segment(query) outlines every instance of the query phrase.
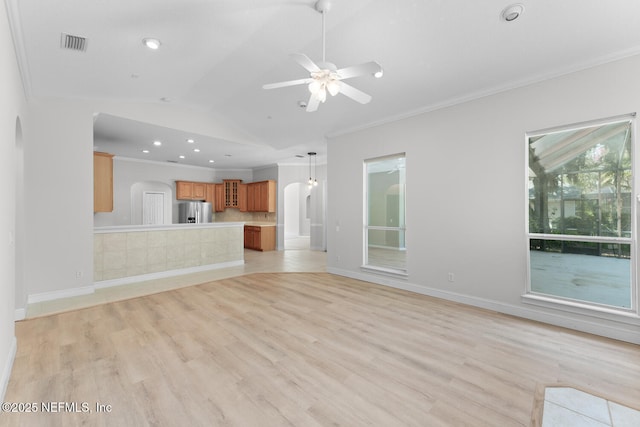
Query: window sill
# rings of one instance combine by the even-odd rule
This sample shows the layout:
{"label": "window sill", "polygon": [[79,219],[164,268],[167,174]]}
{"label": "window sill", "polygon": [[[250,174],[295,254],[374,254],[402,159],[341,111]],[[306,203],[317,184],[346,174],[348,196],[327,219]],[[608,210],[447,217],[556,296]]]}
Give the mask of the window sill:
{"label": "window sill", "polygon": [[636,324],[640,318],[637,312],[630,309],[618,309],[601,306],[587,304],[573,301],[558,299],[541,295],[531,294],[525,294],[521,296],[521,301],[526,304],[534,305],[547,308],[599,318],[620,321],[624,323]]}
{"label": "window sill", "polygon": [[396,278],[405,279],[405,281],[408,277],[406,270],[393,269],[368,265],[361,265],[361,270],[366,272],[375,274],[379,274]]}

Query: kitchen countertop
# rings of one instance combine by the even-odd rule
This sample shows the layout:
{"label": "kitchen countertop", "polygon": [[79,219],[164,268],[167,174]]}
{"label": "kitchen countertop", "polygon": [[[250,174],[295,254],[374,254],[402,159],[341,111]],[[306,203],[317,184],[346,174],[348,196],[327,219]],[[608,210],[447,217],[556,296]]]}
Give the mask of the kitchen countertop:
{"label": "kitchen countertop", "polygon": [[234,227],[241,227],[245,224],[242,222],[212,222],[210,223],[184,223],[160,225],[134,225],[116,226],[94,227],[94,233],[107,233],[126,232],[149,231],[161,231],[183,229],[213,228]]}
{"label": "kitchen countertop", "polygon": [[245,225],[254,226],[268,227],[272,226],[275,227],[276,225],[275,223],[265,222],[253,221],[249,221],[244,223]]}

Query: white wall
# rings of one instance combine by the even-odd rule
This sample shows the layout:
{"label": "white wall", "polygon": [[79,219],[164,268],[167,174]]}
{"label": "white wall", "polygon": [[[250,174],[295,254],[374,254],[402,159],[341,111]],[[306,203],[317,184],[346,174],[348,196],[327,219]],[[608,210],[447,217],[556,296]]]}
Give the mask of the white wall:
{"label": "white wall", "polygon": [[24,278],[28,295],[92,285],[93,279],[93,124],[92,111],[75,102],[32,100],[28,106],[32,125],[25,149],[26,242],[25,246],[28,256],[25,260]]}
{"label": "white wall", "polygon": [[[16,188],[22,188],[22,176],[18,177],[17,173],[21,171],[21,167],[15,165],[22,157],[21,151],[24,147],[24,136],[29,130],[25,114],[25,100],[5,7],[0,7],[0,69],[0,138],[0,194],[3,200],[0,216],[0,402],[2,402],[10,375],[16,348],[14,318],[16,295],[15,290],[16,266],[16,201],[23,199],[16,195]],[[20,129],[23,134],[17,137],[23,141],[16,141],[17,122],[20,117]],[[21,145],[17,150],[16,144]]]}
{"label": "white wall", "polygon": [[283,196],[284,198],[284,232],[285,238],[300,236],[301,224],[301,189],[302,183],[291,183],[285,187]]}
{"label": "white wall", "polygon": [[[640,55],[605,65],[524,87],[330,139],[328,143],[329,206],[328,223],[328,268],[331,272],[413,290],[543,321],[640,343],[638,319],[622,318],[605,314],[595,317],[578,310],[574,313],[522,303],[521,296],[525,290],[527,246],[525,235],[525,132],[633,112],[640,110]],[[406,151],[407,175],[407,248],[408,280],[371,275],[361,270],[363,233],[363,161],[367,159]],[[447,282],[447,272],[455,273],[455,283]]]}

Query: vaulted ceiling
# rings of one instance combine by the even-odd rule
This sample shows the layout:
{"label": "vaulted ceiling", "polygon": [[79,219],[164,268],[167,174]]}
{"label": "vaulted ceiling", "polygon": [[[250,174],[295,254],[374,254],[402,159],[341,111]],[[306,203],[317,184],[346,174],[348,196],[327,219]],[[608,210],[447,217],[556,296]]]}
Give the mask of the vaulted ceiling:
{"label": "vaulted ceiling", "polygon": [[[190,129],[169,129],[102,114],[96,121],[96,146],[128,157],[143,156],[140,144],[149,144],[151,139],[163,139],[165,148],[194,136],[200,145],[202,157],[191,156],[195,165],[214,159],[219,167],[254,167],[267,163],[304,161],[296,157],[308,151],[326,153],[326,136],[352,130],[556,76],[640,52],[640,2],[625,0],[523,0],[524,13],[512,23],[501,19],[501,10],[513,3],[507,0],[332,0],[326,18],[326,59],[340,68],[374,60],[384,68],[384,77],[362,76],[348,82],[373,97],[370,103],[362,105],[342,95],[331,97],[315,112],[308,113],[298,105],[310,97],[305,85],[264,91],[262,84],[308,77],[308,72],[290,58],[291,53],[304,53],[316,62],[322,59],[322,17],[315,9],[313,0],[7,0],[21,69],[29,97],[53,97],[164,104],[205,114],[243,130],[253,141],[235,141],[215,135],[190,135]],[[60,47],[63,33],[86,38],[86,50],[81,52]],[[159,50],[148,50],[141,41],[148,36],[162,41]],[[175,152],[164,151],[157,160],[174,160]]]}

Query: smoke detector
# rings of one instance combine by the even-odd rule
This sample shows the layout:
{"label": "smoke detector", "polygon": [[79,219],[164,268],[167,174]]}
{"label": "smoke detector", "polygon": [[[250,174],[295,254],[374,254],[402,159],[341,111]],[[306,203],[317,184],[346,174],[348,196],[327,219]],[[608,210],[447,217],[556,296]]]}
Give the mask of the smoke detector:
{"label": "smoke detector", "polygon": [[506,7],[501,13],[501,19],[506,22],[510,22],[514,21],[519,18],[524,11],[524,6],[521,4],[513,4]]}

